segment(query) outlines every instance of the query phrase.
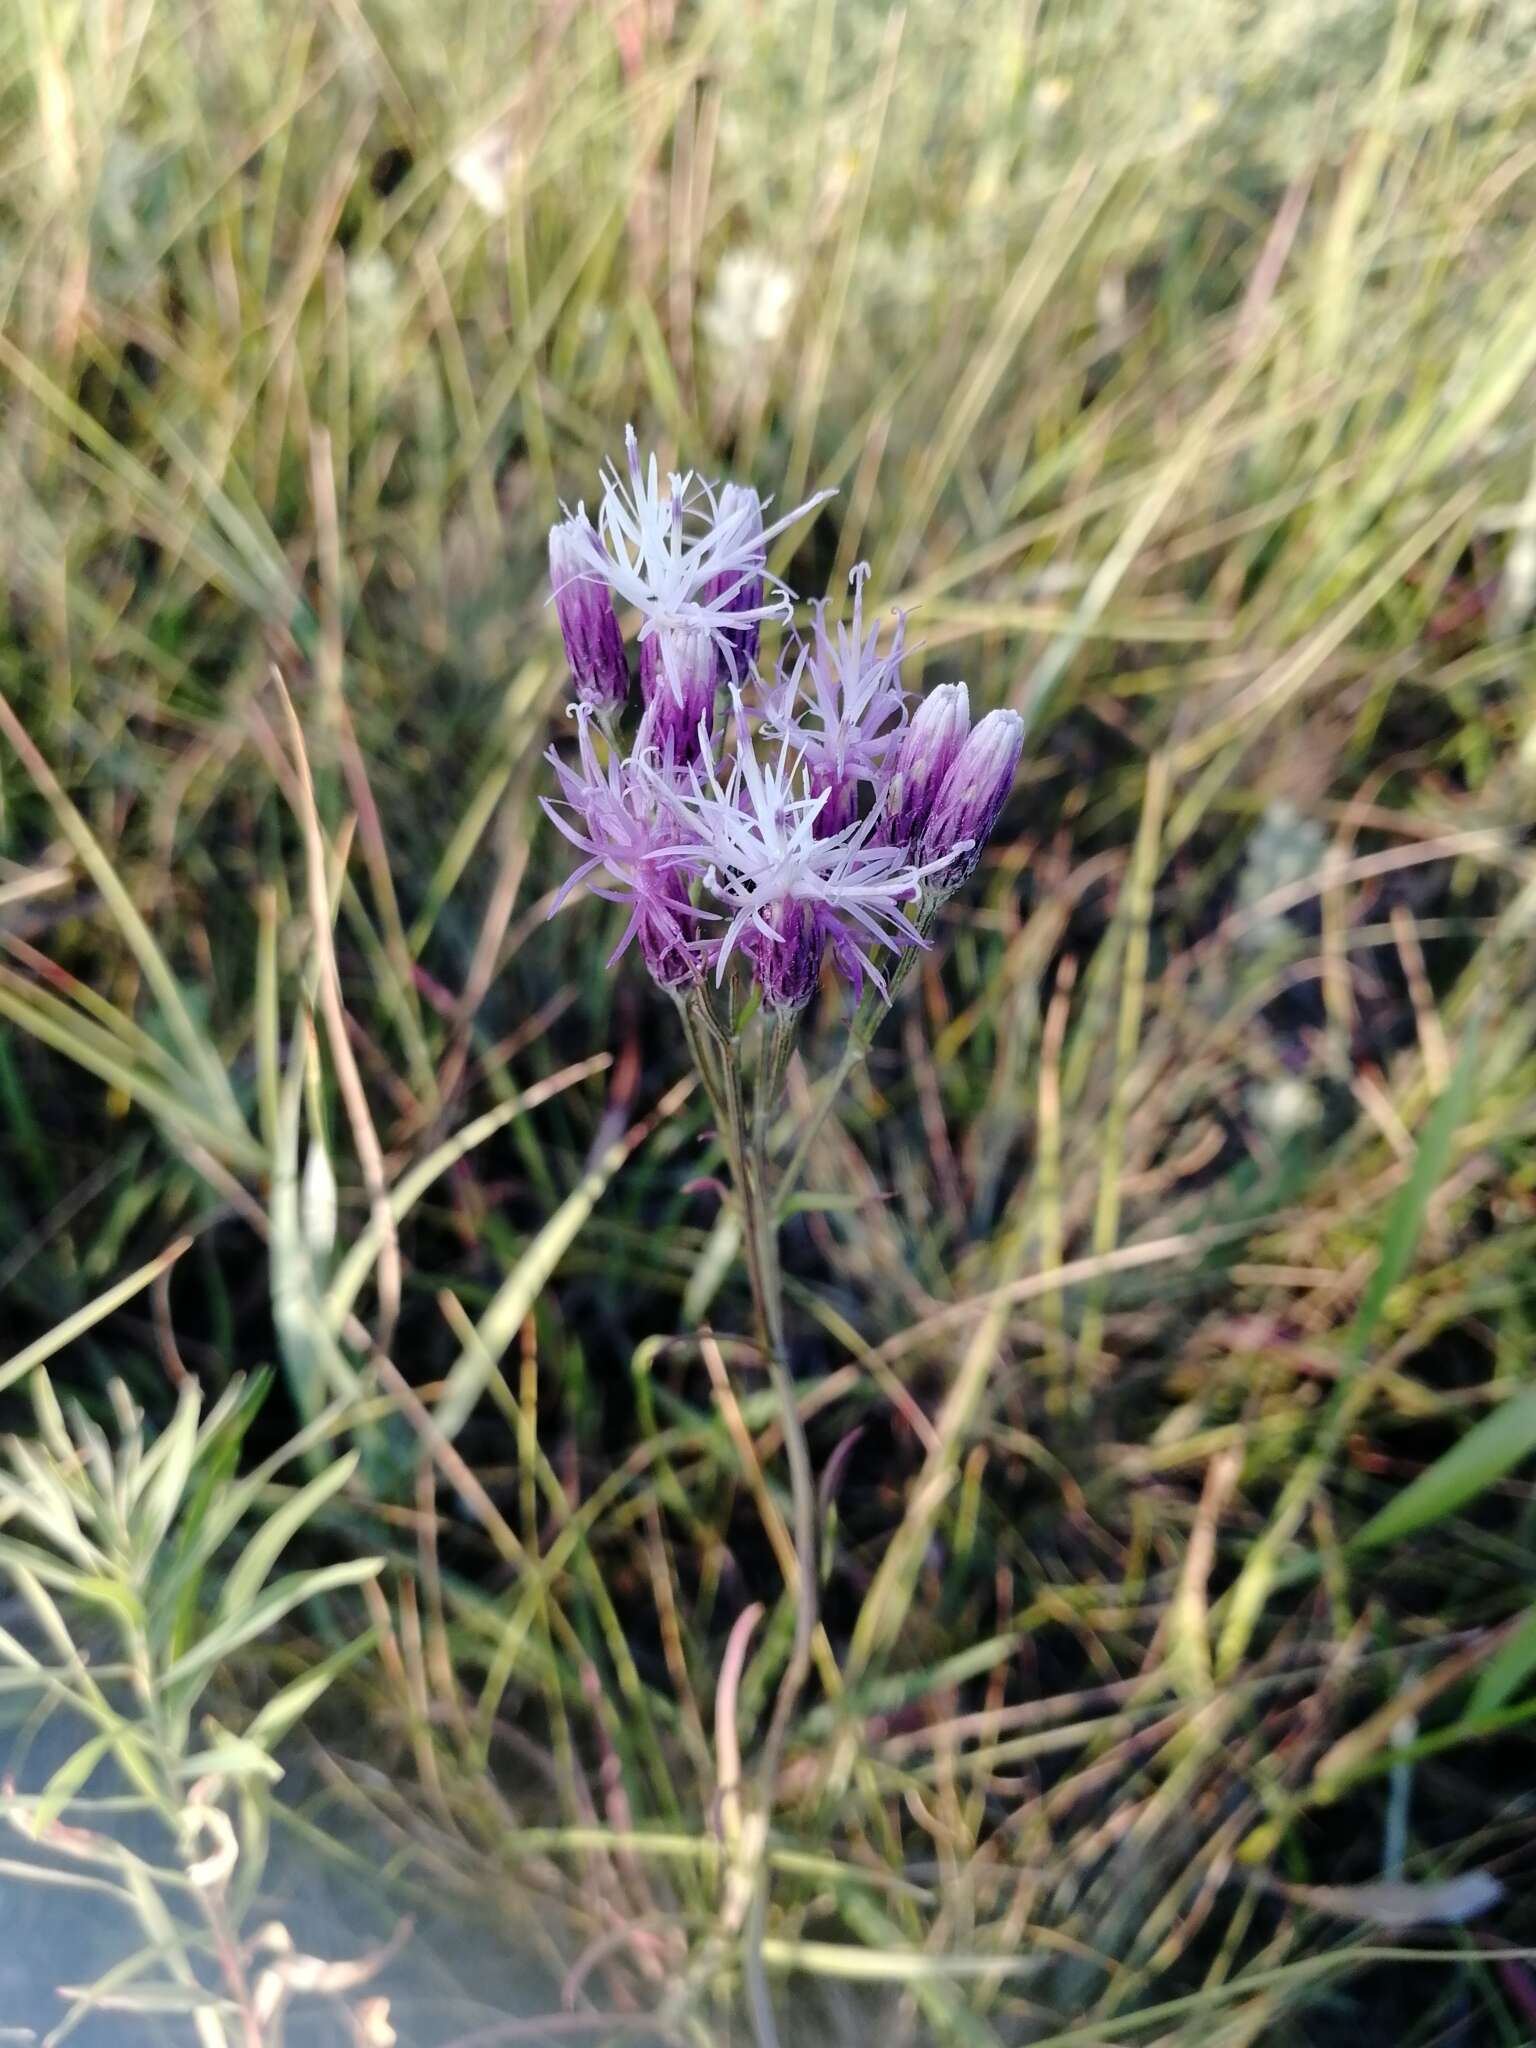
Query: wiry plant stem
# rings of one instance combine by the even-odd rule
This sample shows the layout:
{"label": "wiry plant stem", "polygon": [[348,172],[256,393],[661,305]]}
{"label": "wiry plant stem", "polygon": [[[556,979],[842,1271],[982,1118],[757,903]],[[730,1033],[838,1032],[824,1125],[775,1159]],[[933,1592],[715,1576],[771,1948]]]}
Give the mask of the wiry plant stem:
{"label": "wiry plant stem", "polygon": [[[695,1060],[703,1053],[715,1057],[731,1166],[741,1210],[744,1247],[762,1347],[780,1407],[791,1482],[795,1560],[795,1627],[790,1657],[782,1676],[756,1770],[763,1821],[771,1810],[787,1735],[809,1671],[818,1615],[817,1513],[814,1476],[788,1357],[778,1245],[778,1208],[768,1186],[766,1088],[773,1076],[760,1071],[754,1115],[748,1117],[737,1045],[703,991],[684,999]],[[753,2021],[760,2048],[778,2048],[759,1955],[766,1907],[766,1862],[759,1870],[746,1931],[746,1966]],[[764,1068],[777,1067],[780,1080],[793,1042],[787,1019],[774,1020]],[[700,1066],[706,1088],[712,1077]]]}

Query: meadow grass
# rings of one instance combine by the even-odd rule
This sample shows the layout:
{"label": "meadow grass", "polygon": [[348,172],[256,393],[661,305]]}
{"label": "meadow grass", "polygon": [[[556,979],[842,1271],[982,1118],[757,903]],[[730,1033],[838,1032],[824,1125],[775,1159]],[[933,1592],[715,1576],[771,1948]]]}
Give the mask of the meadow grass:
{"label": "meadow grass", "polygon": [[[1026,764],[994,849],[813,1147],[784,1248],[797,1387],[824,1493],[822,1629],[773,1808],[763,1958],[788,2044],[1521,2043],[1536,2022],[1531,1916],[1533,1295],[1532,660],[1536,652],[1536,21],[1521,0],[914,5],[374,0],[26,0],[0,13],[0,1393],[16,1436],[0,1499],[0,1707],[7,1729],[0,2038],[133,2042],[747,2041],[731,1901],[737,1768],[761,1738],[794,1625],[781,1429],[758,1359],[720,1149],[669,1008],[633,969],[607,973],[612,909],[583,894],[546,919],[565,861],[537,808],[565,683],[544,577],[544,531],[624,431],[780,497],[839,492],[792,546],[796,587],[837,593],[862,559],[877,603],[912,607],[913,673],[1025,714]],[[829,987],[790,1079],[791,1120],[806,1117],[838,1037]]]}

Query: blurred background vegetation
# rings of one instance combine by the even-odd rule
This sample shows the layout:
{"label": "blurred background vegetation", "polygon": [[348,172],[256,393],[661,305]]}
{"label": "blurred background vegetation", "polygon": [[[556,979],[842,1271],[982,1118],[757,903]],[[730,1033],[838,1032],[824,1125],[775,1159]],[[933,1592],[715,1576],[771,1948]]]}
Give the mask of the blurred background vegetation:
{"label": "blurred background vegetation", "polygon": [[[786,1244],[799,1379],[827,1506],[826,1640],[779,1788],[765,1957],[794,2043],[1522,2043],[1536,2030],[1531,1773],[1536,1146],[1530,801],[1536,770],[1536,16],[1527,0],[1032,0],[886,9],[867,1],[15,0],[0,15],[0,1400],[15,1436],[0,1505],[4,1814],[0,2040],[268,2042],[745,2041],[735,1943],[719,1935],[731,1730],[749,1752],[788,1642],[779,1433],[741,1331],[749,1308],[673,1015],[631,967],[609,975],[610,909],[587,897],[545,919],[565,861],[536,808],[564,689],[542,546],[631,422],[671,457],[793,500],[835,485],[789,572],[813,596],[868,559],[874,600],[913,608],[911,674],[1025,713],[1026,766],[996,846],[818,1151]],[[737,1686],[718,1684],[731,1627],[754,1600],[771,1611]],[[813,1015],[797,1102],[837,1043],[833,992]]]}

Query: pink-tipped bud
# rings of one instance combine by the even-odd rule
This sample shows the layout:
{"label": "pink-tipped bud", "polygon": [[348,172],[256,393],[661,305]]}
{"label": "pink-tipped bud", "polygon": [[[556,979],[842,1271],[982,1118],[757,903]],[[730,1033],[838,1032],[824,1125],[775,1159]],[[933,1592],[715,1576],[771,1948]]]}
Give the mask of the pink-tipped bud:
{"label": "pink-tipped bud", "polygon": [[1023,721],[1017,712],[999,710],[987,714],[969,734],[945,777],[932,808],[918,850],[919,864],[953,857],[934,882],[947,893],[960,886],[974,872],[1011,788],[1023,746]]}
{"label": "pink-tipped bud", "polygon": [[773,935],[754,927],[743,941],[743,951],[750,956],[766,1007],[776,1010],[800,1010],[809,1001],[817,986],[826,936],[815,905],[787,897],[767,906],[760,916]]}
{"label": "pink-tipped bud", "polygon": [[605,715],[622,707],[628,695],[629,679],[624,647],[610,589],[591,569],[596,540],[583,514],[552,526],[549,535],[549,561],[555,607],[578,700]]}
{"label": "pink-tipped bud", "polygon": [[[735,536],[728,552],[741,566],[719,573],[707,583],[701,593],[701,602],[719,601],[731,613],[758,611],[762,607],[766,553],[762,543],[763,521],[761,500],[753,487],[727,481],[720,490],[716,504],[718,530]],[[726,636],[737,669],[733,679],[741,682],[756,663],[760,646],[760,619],[750,617],[739,626],[726,628]]]}
{"label": "pink-tipped bud", "polygon": [[926,826],[940,791],[967,738],[970,722],[967,686],[962,682],[938,686],[925,696],[895,748],[876,835],[884,844],[916,846]]}
{"label": "pink-tipped bud", "polygon": [[701,724],[706,739],[713,733],[719,656],[710,635],[703,631],[661,627],[640,642],[641,689],[646,707],[642,723],[644,743],[679,766],[699,759]]}

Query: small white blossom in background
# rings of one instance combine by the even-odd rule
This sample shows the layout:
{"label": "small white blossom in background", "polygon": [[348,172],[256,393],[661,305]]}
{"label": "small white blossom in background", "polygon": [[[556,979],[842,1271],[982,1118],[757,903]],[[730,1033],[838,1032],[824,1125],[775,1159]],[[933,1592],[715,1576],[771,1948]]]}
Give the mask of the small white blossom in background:
{"label": "small white blossom in background", "polygon": [[405,323],[399,273],[392,259],[381,249],[348,255],[345,286],[347,314],[351,330],[350,356],[353,376],[371,403],[383,403],[401,377],[400,345]]}
{"label": "small white blossom in background", "polygon": [[797,285],[790,270],[762,249],[747,247],[728,251],[720,260],[711,293],[701,309],[699,323],[717,377],[723,384],[736,389],[762,370],[787,331]]}
{"label": "small white blossom in background", "polygon": [[[1320,824],[1304,815],[1288,799],[1278,799],[1269,804],[1247,847],[1238,883],[1236,910],[1245,919],[1271,896],[1309,881],[1321,871],[1327,850],[1327,836]],[[1249,952],[1263,952],[1279,941],[1293,939],[1296,935],[1283,910],[1241,924],[1237,942]]]}
{"label": "small white blossom in background", "polygon": [[1255,1122],[1272,1142],[1283,1143],[1315,1127],[1321,1121],[1322,1109],[1314,1086],[1297,1076],[1284,1076],[1255,1086],[1249,1091],[1248,1105]]}
{"label": "small white blossom in background", "polygon": [[346,283],[349,310],[355,320],[372,323],[388,318],[392,314],[399,285],[399,277],[394,263],[383,250],[374,250],[348,257]]}
{"label": "small white blossom in background", "polygon": [[507,206],[507,183],[515,152],[512,137],[505,128],[494,126],[483,131],[458,149],[450,160],[450,171],[488,217],[497,218],[505,213]]}

